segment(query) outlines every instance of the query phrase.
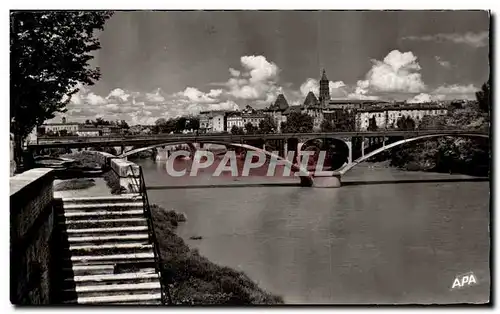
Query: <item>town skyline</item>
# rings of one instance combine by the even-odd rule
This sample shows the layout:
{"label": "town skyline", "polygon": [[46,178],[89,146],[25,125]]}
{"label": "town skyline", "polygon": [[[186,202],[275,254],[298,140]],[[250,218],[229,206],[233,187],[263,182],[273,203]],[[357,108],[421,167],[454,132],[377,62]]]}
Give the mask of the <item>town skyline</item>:
{"label": "town skyline", "polygon": [[[102,49],[96,53],[92,65],[101,67],[102,78],[93,86],[86,86],[73,96],[67,107],[68,112],[46,122],[58,122],[63,115],[70,121],[81,122],[99,117],[109,120],[124,120],[131,124],[153,124],[156,119],[195,114],[201,111],[244,109],[247,104],[259,110],[267,107],[275,101],[278,94],[283,93],[291,106],[302,104],[309,90],[318,97],[320,73],[325,69],[330,83],[331,99],[373,99],[417,102],[434,100],[473,99],[476,92],[489,77],[488,50],[489,13],[480,11],[414,12],[255,12],[118,12],[109,20],[100,36]],[[335,24],[352,26],[342,32],[327,32]],[[234,31],[234,23],[254,25]],[[259,23],[249,24],[251,16],[258,17]],[[388,31],[397,25],[398,31]],[[147,39],[140,36],[148,31]],[[144,70],[135,69],[142,64]]]}

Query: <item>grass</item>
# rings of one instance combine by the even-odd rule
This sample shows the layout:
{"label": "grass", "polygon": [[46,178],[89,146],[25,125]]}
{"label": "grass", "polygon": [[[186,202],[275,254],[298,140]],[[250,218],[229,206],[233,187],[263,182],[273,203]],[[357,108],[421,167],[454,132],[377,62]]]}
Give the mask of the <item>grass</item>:
{"label": "grass", "polygon": [[186,219],[185,215],[179,214],[174,211],[168,211],[157,205],[152,205],[151,210],[155,231],[165,271],[163,280],[169,285],[172,299],[175,304],[204,305],[212,304],[219,305],[281,304],[283,304],[283,298],[273,295],[263,290],[244,273],[233,269],[215,264],[199,254],[197,250],[190,249],[181,237],[175,233],[176,226],[182,221]]}
{"label": "grass", "polygon": [[55,185],[54,190],[56,191],[77,190],[86,189],[95,185],[95,183],[93,179],[83,178],[80,178],[76,179],[66,180],[62,182]]}
{"label": "grass", "polygon": [[116,174],[112,171],[114,170],[108,170],[108,171],[104,173],[102,177],[103,177],[107,185],[110,189],[111,190],[111,194],[119,194],[125,192],[125,188],[121,187],[118,180],[116,180]]}
{"label": "grass", "polygon": [[98,168],[102,167],[102,165],[96,161],[94,156],[92,154],[85,152],[77,152],[75,153],[62,155],[59,157],[74,159],[76,162],[74,166],[71,167],[73,168]]}

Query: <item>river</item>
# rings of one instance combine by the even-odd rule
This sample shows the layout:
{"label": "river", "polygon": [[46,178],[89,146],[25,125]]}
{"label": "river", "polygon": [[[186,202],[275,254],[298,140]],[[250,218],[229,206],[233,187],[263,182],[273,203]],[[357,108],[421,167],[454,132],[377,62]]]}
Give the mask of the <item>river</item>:
{"label": "river", "polygon": [[[217,178],[210,176],[210,170],[196,177],[171,178],[166,174],[165,163],[141,160],[151,202],[187,214],[188,221],[179,227],[178,232],[189,245],[214,262],[243,271],[263,288],[284,298],[286,303],[342,304],[363,303],[391,304],[398,303],[474,303],[488,301],[490,284],[489,259],[489,182],[470,180],[468,176],[404,171],[388,168],[373,168],[363,165],[356,167],[343,178],[346,185],[338,189],[298,187],[298,178],[269,178],[258,176],[234,179],[229,177]],[[478,285],[451,290],[455,276],[472,271]],[[189,236],[202,236],[202,240],[189,240]]]}

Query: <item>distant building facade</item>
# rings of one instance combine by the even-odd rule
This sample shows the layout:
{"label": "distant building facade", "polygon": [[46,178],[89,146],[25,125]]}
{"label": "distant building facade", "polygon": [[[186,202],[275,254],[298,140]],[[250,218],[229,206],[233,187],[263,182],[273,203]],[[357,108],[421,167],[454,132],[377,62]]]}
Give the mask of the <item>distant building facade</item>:
{"label": "distant building facade", "polygon": [[370,119],[374,118],[378,128],[397,128],[397,122],[400,118],[407,117],[411,118],[417,127],[424,116],[428,115],[433,116],[442,115],[446,115],[449,109],[445,106],[438,104],[410,104],[400,103],[402,104],[390,105],[383,108],[370,108],[358,109],[356,112],[356,129],[360,131],[366,131],[368,128]]}
{"label": "distant building facade", "polygon": [[277,131],[281,133],[281,124],[286,121],[286,117],[290,111],[289,108],[290,107],[286,99],[283,94],[279,94],[275,102],[267,108],[262,111],[265,114],[270,116],[274,121],[277,127]]}

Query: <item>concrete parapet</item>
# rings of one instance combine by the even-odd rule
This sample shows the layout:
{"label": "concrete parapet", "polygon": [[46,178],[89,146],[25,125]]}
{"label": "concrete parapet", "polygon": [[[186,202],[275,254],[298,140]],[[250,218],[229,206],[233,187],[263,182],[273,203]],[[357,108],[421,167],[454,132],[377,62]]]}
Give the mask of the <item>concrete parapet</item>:
{"label": "concrete parapet", "polygon": [[83,153],[93,156],[94,160],[98,163],[102,165],[101,166],[105,168],[109,168],[110,166],[110,161],[113,159],[118,158],[120,158],[112,154],[106,152],[94,151],[86,151]]}
{"label": "concrete parapet", "polygon": [[110,160],[110,164],[112,171],[113,175],[112,179],[117,181],[122,189],[123,193],[138,193],[140,189],[141,180],[140,175],[140,167],[136,164],[132,162],[125,160],[116,158]]}
{"label": "concrete parapet", "polygon": [[139,177],[140,175],[140,169],[138,165],[132,162],[126,160],[120,159],[112,159],[111,162],[111,167],[116,173],[118,175],[121,177],[130,177],[128,176]]}
{"label": "concrete parapet", "polygon": [[50,304],[50,267],[52,255],[51,250],[51,237],[54,226],[53,193],[53,175],[51,169],[36,168],[17,175],[10,178],[10,298],[12,303],[18,305]]}

